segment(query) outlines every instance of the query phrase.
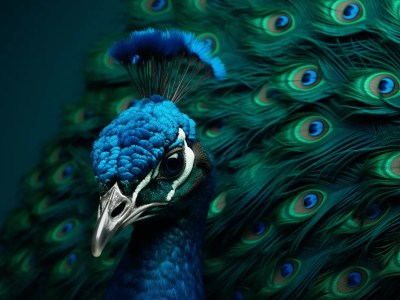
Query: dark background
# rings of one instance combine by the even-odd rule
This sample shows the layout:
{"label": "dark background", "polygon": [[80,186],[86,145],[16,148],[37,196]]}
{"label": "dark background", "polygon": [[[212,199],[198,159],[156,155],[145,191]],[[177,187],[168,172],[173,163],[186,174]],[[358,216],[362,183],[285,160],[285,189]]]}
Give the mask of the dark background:
{"label": "dark background", "polygon": [[1,172],[0,179],[0,226],[11,208],[17,207],[21,201],[18,186],[22,175],[26,173],[39,162],[41,148],[44,142],[51,140],[58,133],[63,106],[78,100],[84,89],[83,68],[86,53],[91,45],[105,37],[111,32],[122,29],[123,20],[121,0],[50,1],[42,0],[31,1],[27,0],[1,0],[0,16],[1,45],[0,50],[0,120],[1,136],[0,159]]}

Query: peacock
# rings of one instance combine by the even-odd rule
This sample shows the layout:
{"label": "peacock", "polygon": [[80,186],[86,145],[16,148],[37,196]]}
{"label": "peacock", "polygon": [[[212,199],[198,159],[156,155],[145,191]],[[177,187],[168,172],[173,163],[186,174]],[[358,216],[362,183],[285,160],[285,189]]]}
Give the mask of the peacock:
{"label": "peacock", "polygon": [[[9,299],[195,299],[397,299],[400,291],[397,283],[400,272],[400,188],[400,121],[399,86],[400,2],[396,0],[184,0],[126,0],[126,30],[104,39],[88,55],[86,69],[86,91],[75,105],[66,108],[58,136],[44,147],[41,163],[24,178],[24,205],[10,214],[1,231],[1,265],[0,298]],[[132,41],[144,46],[137,51]]]}

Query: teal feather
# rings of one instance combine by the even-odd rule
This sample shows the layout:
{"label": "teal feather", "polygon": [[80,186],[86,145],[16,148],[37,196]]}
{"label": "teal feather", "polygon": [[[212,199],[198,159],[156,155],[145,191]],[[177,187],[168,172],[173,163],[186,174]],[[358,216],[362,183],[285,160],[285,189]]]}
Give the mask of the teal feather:
{"label": "teal feather", "polygon": [[97,299],[104,296],[112,275],[130,239],[130,231],[123,231],[107,246],[99,259],[91,258],[89,245],[97,213],[98,197],[97,186],[89,161],[91,148],[100,131],[118,115],[130,107],[139,94],[131,85],[129,76],[111,60],[107,50],[112,43],[133,30],[147,28],[176,28],[192,32],[210,46],[212,57],[220,57],[227,67],[227,76],[222,82],[207,80],[198,85],[177,104],[181,110],[196,121],[199,140],[214,158],[217,169],[216,191],[210,202],[205,237],[203,274],[206,297],[210,299],[395,299],[399,293],[398,281],[400,274],[399,185],[400,175],[399,71],[400,17],[398,0],[317,1],[219,0],[214,1],[126,0],[125,30],[105,38],[88,53],[85,67],[86,89],[80,100],[64,110],[58,136],[45,146],[41,162],[23,178],[23,206],[11,214],[2,227],[0,261],[1,270],[0,298],[13,299],[29,298],[38,299]]}

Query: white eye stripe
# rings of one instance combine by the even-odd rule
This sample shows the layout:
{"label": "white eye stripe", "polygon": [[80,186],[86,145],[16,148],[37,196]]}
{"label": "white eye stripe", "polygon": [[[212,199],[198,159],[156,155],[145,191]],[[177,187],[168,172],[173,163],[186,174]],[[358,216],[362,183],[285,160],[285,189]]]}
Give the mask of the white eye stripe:
{"label": "white eye stripe", "polygon": [[[182,173],[178,178],[173,181],[171,190],[168,194],[166,200],[170,201],[174,195],[177,188],[187,179],[191,172],[193,167],[194,161],[194,154],[192,150],[187,145],[186,140],[186,136],[184,132],[180,127],[178,137],[184,141],[183,153],[185,162],[185,168]],[[156,170],[158,171],[159,165]]]}
{"label": "white eye stripe", "polygon": [[136,188],[132,195],[132,203],[135,205],[136,200],[138,195],[143,188],[147,186],[153,177],[153,171],[150,171],[148,175],[142,180]]}

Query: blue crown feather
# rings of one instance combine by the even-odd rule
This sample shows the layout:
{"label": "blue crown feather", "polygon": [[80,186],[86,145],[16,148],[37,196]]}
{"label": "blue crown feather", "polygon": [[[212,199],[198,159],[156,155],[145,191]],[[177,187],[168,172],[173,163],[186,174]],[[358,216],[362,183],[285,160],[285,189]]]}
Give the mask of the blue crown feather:
{"label": "blue crown feather", "polygon": [[[219,80],[224,78],[225,74],[225,69],[224,65],[219,58],[211,56],[211,48],[206,43],[195,37],[193,33],[181,31],[174,29],[161,31],[150,28],[145,30],[133,32],[128,39],[122,40],[116,43],[110,48],[109,52],[112,58],[126,68],[142,97],[149,97],[155,94],[158,94],[172,101],[177,101],[193,87],[204,80],[213,76]],[[201,74],[204,75],[198,79],[195,77]]]}

